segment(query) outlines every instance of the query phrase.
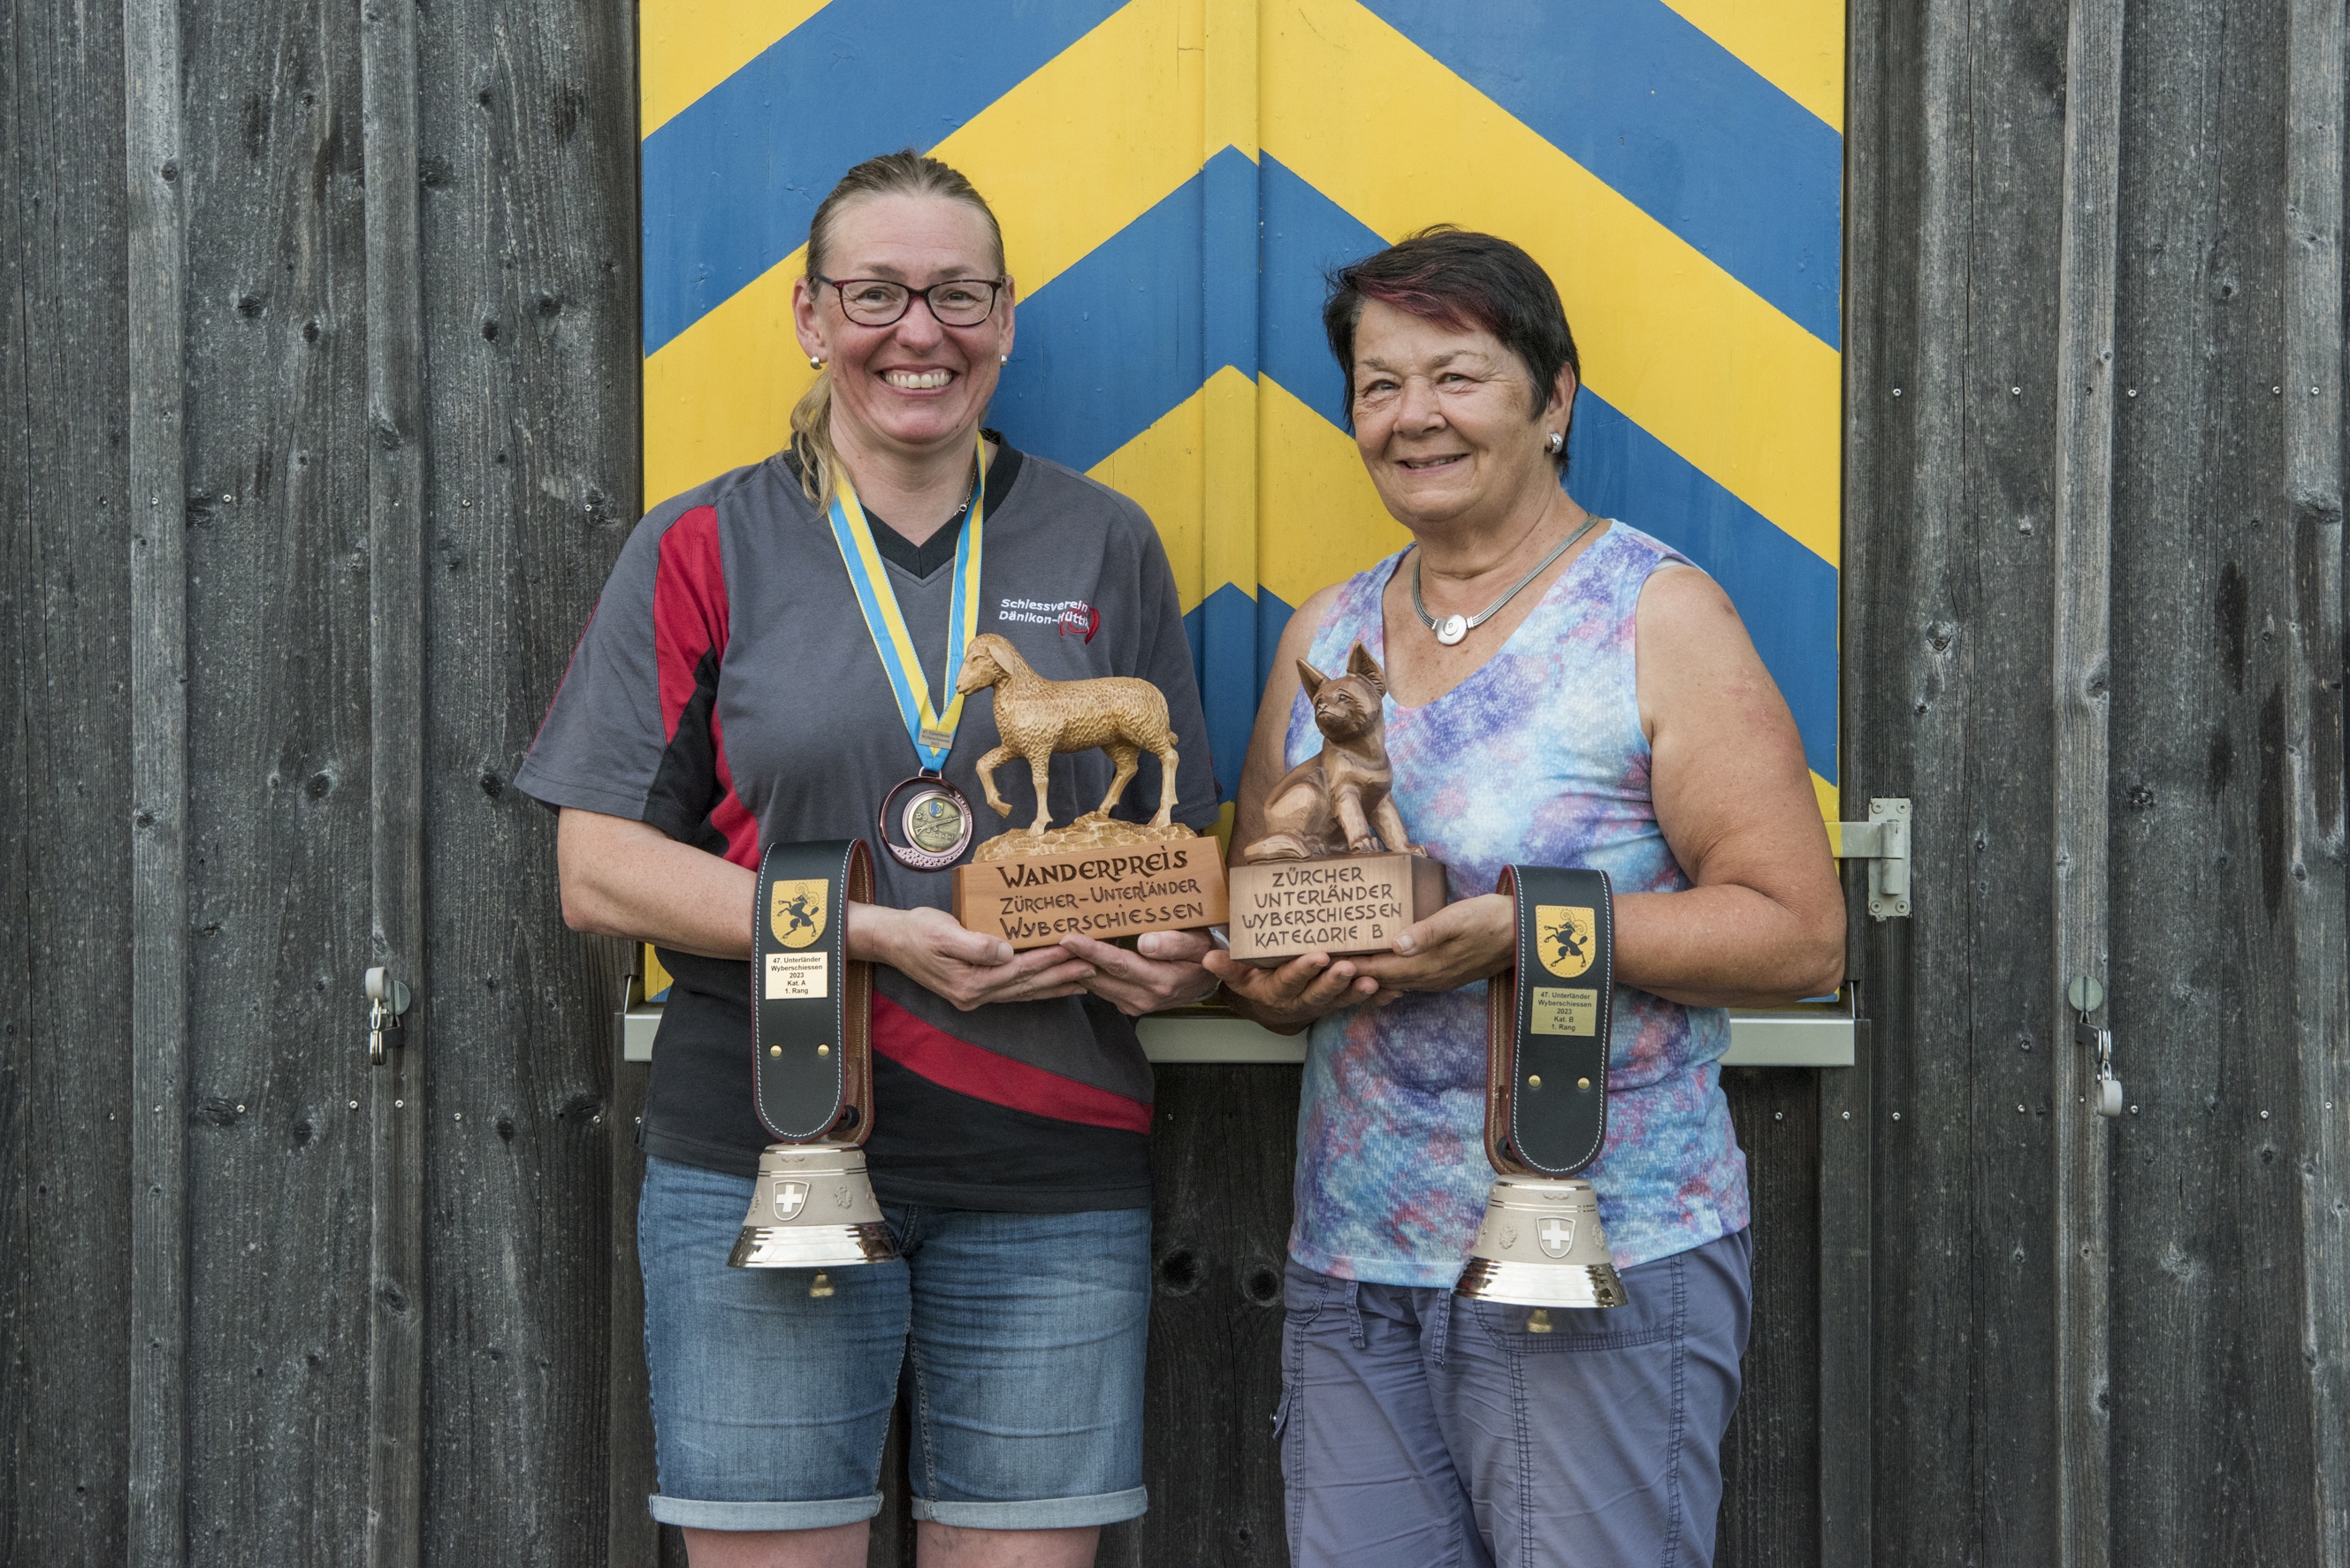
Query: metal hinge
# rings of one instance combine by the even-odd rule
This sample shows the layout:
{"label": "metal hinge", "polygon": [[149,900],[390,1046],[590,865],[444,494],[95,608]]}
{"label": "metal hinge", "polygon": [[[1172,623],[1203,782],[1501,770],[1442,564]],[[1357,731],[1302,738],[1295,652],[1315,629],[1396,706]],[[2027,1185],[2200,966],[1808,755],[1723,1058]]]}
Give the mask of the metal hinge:
{"label": "metal hinge", "polygon": [[1868,821],[1833,823],[1834,851],[1837,858],[1867,860],[1869,886],[1868,910],[1873,919],[1880,920],[1910,915],[1910,802],[1905,798],[1871,798]]}

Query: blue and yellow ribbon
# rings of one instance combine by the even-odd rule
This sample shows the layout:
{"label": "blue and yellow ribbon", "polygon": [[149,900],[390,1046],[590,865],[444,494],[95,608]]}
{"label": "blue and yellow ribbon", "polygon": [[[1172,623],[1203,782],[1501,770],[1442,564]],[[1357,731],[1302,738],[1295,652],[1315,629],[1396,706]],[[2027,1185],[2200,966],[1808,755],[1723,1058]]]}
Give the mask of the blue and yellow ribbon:
{"label": "blue and yellow ribbon", "polygon": [[942,710],[934,706],[929,683],[853,483],[836,462],[836,496],[829,514],[833,534],[877,650],[890,680],[911,741],[928,773],[942,773],[964,705],[964,694],[953,690],[966,646],[977,631],[983,554],[983,495],[987,461],[984,437],[977,437],[977,474],[956,552],[945,675],[950,697]]}

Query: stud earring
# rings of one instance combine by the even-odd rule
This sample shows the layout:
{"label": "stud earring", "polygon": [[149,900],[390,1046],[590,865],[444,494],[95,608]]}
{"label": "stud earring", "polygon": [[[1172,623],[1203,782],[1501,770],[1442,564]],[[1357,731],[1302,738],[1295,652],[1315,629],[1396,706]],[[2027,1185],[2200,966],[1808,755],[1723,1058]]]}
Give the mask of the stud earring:
{"label": "stud earring", "polygon": [[1554,457],[1562,452],[1565,443],[1565,436],[1561,432],[1554,431],[1549,433],[1547,440],[1547,450]]}
{"label": "stud earring", "polygon": [[1000,355],[1000,364],[1008,364],[1009,354]]}
{"label": "stud earring", "polygon": [[808,360],[811,369],[822,369],[825,361],[819,357],[815,355],[810,355]]}

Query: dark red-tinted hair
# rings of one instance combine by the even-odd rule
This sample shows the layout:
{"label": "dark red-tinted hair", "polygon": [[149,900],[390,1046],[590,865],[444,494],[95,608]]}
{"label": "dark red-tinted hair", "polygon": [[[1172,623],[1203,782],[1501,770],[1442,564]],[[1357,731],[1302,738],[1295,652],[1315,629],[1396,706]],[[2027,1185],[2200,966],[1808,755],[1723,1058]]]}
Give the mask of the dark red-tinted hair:
{"label": "dark red-tinted hair", "polygon": [[[1562,368],[1572,370],[1580,388],[1579,358],[1559,295],[1545,271],[1520,246],[1492,235],[1438,224],[1330,274],[1323,319],[1331,349],[1346,378],[1347,422],[1352,429],[1355,329],[1365,300],[1375,300],[1413,316],[1458,328],[1482,327],[1516,355],[1529,373],[1532,417],[1540,416]],[[1564,449],[1554,459],[1563,475],[1568,462]]]}

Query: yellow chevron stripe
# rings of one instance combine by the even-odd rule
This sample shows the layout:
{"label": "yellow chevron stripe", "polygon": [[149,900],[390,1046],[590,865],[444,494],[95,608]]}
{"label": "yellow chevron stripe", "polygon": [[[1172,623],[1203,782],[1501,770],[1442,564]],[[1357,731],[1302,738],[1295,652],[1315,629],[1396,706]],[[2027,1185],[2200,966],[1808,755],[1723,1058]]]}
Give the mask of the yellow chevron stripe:
{"label": "yellow chevron stripe", "polygon": [[827,0],[639,0],[640,137],[647,137],[821,9]]}
{"label": "yellow chevron stripe", "polygon": [[[932,150],[972,179],[994,208],[1006,235],[1009,265],[1021,295],[1034,293],[1198,171],[1202,137],[1201,0],[1134,0]],[[806,268],[803,250],[785,258],[657,351],[644,365],[644,493],[650,500],[673,494],[732,467],[760,460],[782,445],[790,410],[812,376],[797,346],[790,317],[791,284]]]}
{"label": "yellow chevron stripe", "polygon": [[1262,107],[1264,148],[1375,231],[1391,239],[1437,221],[1497,233],[1521,243],[1552,273],[1565,296],[1589,384],[1636,422],[1829,562],[1837,561],[1842,378],[1839,356],[1352,0],[1294,0],[1267,24],[1277,31]]}
{"label": "yellow chevron stripe", "polygon": [[1820,812],[1824,822],[1834,823],[1840,820],[1840,793],[1837,785],[1830,783],[1814,771],[1810,775]]}
{"label": "yellow chevron stripe", "polygon": [[1340,581],[1411,543],[1411,535],[1391,517],[1371,483],[1352,439],[1266,374],[1258,380],[1263,450],[1279,456],[1261,468],[1260,488],[1259,574],[1262,585],[1293,607],[1324,587]]}
{"label": "yellow chevron stripe", "polygon": [[[1178,587],[1180,603],[1186,613],[1200,605],[1207,590],[1204,582],[1205,541],[1203,493],[1204,418],[1207,389],[1203,388],[1095,466],[1089,475],[1139,503],[1150,516],[1167,551]],[[1229,366],[1220,375],[1240,376]],[[1219,576],[1216,587],[1231,579]]]}
{"label": "yellow chevron stripe", "polygon": [[1846,13],[1845,0],[1665,0],[1668,5],[1795,101],[1841,132],[1844,127]]}

